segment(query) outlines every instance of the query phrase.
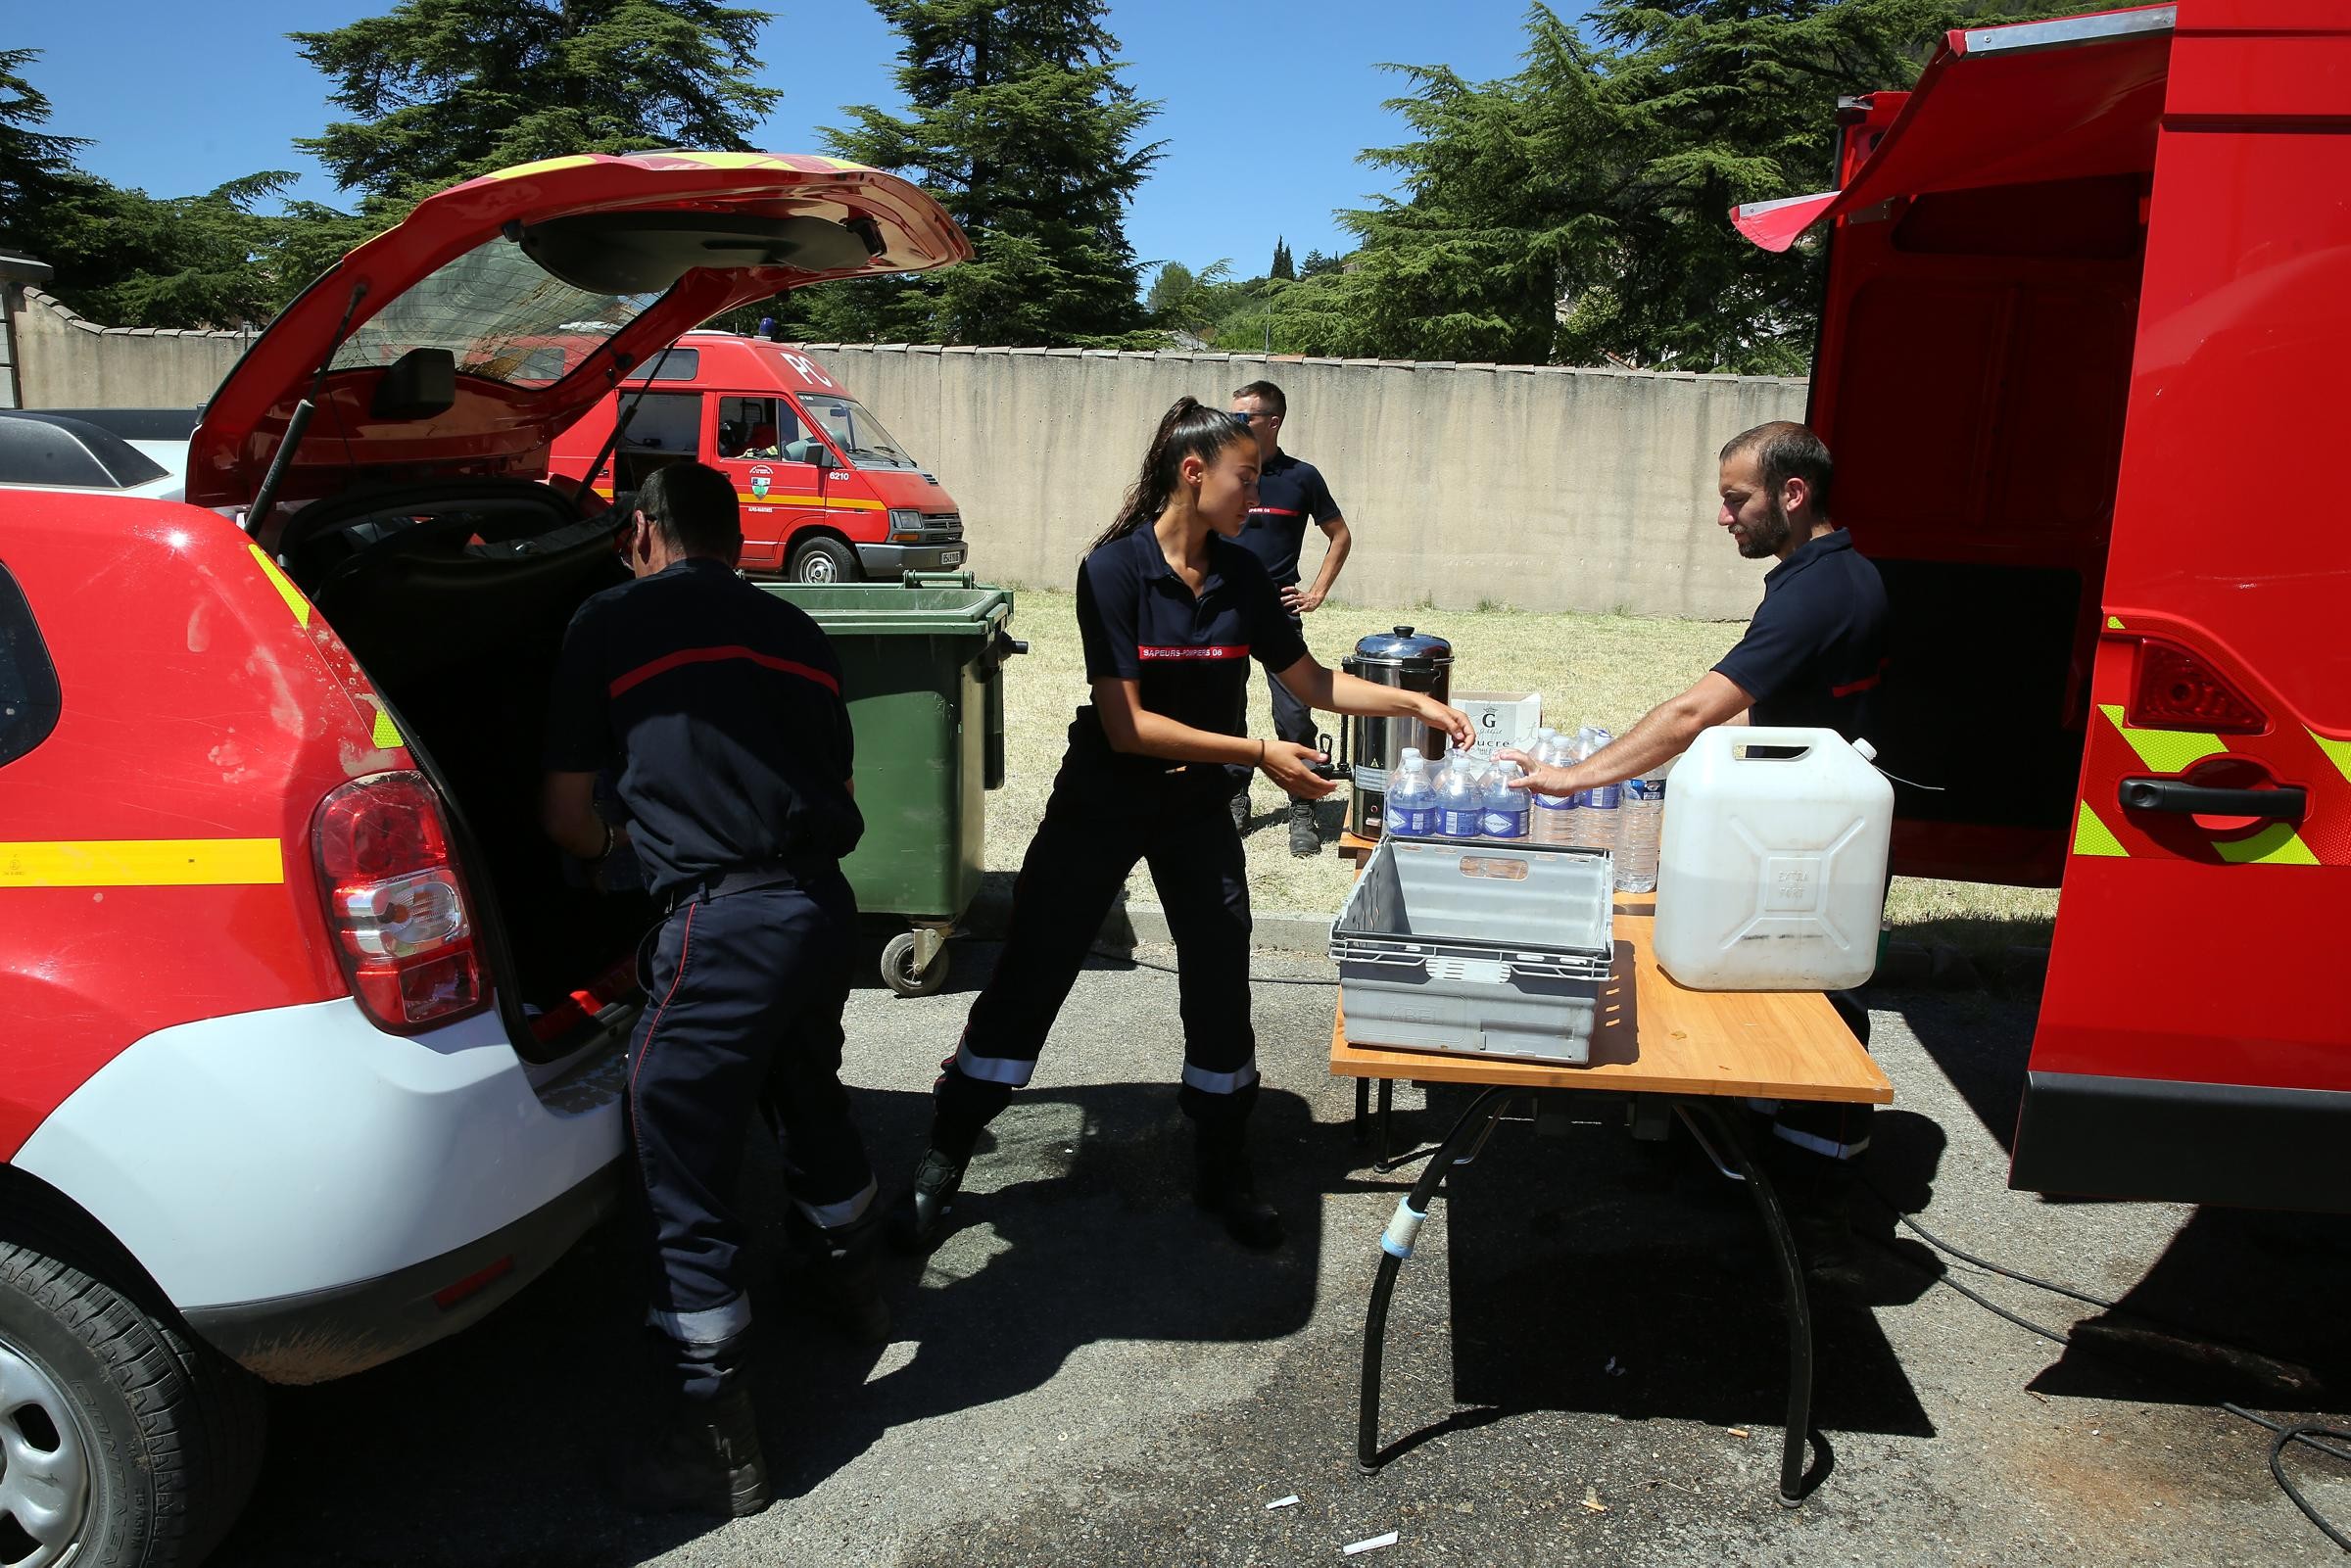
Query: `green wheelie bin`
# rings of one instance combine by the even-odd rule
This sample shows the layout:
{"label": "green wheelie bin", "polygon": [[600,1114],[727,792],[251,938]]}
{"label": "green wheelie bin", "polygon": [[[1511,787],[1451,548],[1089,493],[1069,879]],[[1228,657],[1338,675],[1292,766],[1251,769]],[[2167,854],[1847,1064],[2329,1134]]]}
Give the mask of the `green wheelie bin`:
{"label": "green wheelie bin", "polygon": [[882,979],[899,995],[930,995],[949,977],[944,939],[977,896],[984,869],[984,790],[1000,786],[1005,775],[1002,664],[1028,647],[1011,637],[1012,591],[977,583],[971,573],[908,573],[899,585],[760,585],[804,611],[827,633],[840,659],[854,736],[856,796],[865,821],[864,837],[843,866],[863,915],[895,918],[910,927],[888,942],[882,961]]}

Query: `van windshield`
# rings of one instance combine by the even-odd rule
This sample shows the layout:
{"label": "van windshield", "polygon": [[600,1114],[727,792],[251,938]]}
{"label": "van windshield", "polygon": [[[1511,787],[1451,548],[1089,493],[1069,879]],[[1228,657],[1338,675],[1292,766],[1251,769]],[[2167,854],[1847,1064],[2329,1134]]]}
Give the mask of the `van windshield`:
{"label": "van windshield", "polygon": [[798,400],[812,422],[821,429],[855,466],[866,468],[916,469],[920,466],[898,444],[873,414],[852,399],[802,394]]}

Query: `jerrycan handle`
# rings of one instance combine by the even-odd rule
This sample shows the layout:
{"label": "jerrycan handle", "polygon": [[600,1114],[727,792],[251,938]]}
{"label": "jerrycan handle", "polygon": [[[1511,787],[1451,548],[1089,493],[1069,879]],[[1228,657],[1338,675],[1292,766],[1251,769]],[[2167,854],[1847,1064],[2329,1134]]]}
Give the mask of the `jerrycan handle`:
{"label": "jerrycan handle", "polygon": [[[1845,745],[1843,738],[1836,731],[1819,728],[1738,726],[1721,726],[1708,733],[1723,737],[1715,742],[1736,762],[1781,762],[1795,760],[1811,751],[1832,745]],[[1794,756],[1755,757],[1751,749],[1765,747],[1792,751]]]}

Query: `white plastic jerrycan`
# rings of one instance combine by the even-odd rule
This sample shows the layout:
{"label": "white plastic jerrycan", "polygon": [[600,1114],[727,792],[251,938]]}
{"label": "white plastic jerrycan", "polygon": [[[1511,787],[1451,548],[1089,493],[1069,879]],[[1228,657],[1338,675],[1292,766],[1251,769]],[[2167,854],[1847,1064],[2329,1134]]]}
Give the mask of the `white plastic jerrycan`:
{"label": "white plastic jerrycan", "polygon": [[1894,798],[1892,785],[1856,748],[1832,730],[1725,726],[1703,731],[1673,770],[1662,829],[1654,946],[1661,968],[1681,985],[1700,990],[1833,990],[1858,985],[1874,972],[1885,892]]}

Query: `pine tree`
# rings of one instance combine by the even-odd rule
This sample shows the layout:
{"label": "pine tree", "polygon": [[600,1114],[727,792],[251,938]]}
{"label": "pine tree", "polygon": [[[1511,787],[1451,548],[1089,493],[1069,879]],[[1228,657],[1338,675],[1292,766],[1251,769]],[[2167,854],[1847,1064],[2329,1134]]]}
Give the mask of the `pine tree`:
{"label": "pine tree", "polygon": [[336,83],[330,98],[354,117],[295,145],[321,160],[343,189],[360,193],[368,227],[381,227],[427,193],[499,167],[568,154],[633,152],[672,146],[747,151],[749,133],[782,95],[755,82],[758,32],[769,14],[704,0],[398,0],[391,11],[330,30],[292,33],[301,53]]}
{"label": "pine tree", "polygon": [[1271,278],[1294,282],[1298,276],[1290,250],[1287,246],[1285,238],[1278,237],[1268,275]]}
{"label": "pine tree", "polygon": [[1065,345],[1115,340],[1143,326],[1138,264],[1125,232],[1126,208],[1161,151],[1134,142],[1159,106],[1137,99],[1122,79],[1103,0],[873,0],[904,39],[896,78],[912,112],[903,118],[873,106],[852,107],[853,127],[826,133],[830,151],[852,161],[904,173],[935,194],[972,238],[976,260],[940,272],[826,286],[794,296],[795,321],[805,336],[1015,346]]}
{"label": "pine tree", "polygon": [[0,244],[36,256],[40,249],[39,216],[75,190],[83,179],[73,161],[86,139],[52,134],[42,130],[53,113],[47,97],[33,87],[22,72],[39,58],[40,50],[0,50]]}

